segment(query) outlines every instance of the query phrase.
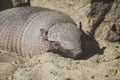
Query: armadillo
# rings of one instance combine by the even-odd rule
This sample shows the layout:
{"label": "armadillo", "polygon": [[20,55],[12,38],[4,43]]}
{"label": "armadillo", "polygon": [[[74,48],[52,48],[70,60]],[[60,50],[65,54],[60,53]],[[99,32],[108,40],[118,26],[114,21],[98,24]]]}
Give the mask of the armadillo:
{"label": "armadillo", "polygon": [[5,10],[0,12],[0,49],[2,50],[6,50],[11,52],[15,52],[23,56],[27,56],[32,57],[33,55],[37,55],[42,53],[50,51],[53,52],[58,53],[63,56],[71,58],[76,59],[80,58],[83,54],[84,53],[83,48],[83,40],[82,29],[77,27],[76,23],[67,15],[61,12],[54,10],[38,7],[34,7],[26,6],[24,7],[13,8],[11,9]]}

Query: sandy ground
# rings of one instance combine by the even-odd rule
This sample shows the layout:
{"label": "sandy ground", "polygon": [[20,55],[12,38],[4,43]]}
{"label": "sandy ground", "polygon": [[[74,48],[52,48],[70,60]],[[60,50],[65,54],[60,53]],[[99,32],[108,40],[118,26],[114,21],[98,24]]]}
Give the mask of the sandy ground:
{"label": "sandy ground", "polygon": [[113,54],[115,51],[117,55],[111,55],[111,56],[107,54],[101,55],[95,55],[88,59],[84,60],[74,60],[67,58],[65,58],[53,53],[45,53],[41,55],[35,56],[34,55],[31,59],[27,58],[23,58],[19,56],[14,53],[4,52],[1,51],[0,58],[0,80],[120,80],[120,59],[118,59],[118,49],[113,51],[113,47],[109,47],[108,49],[112,48],[112,50],[111,51],[105,50],[106,53]]}
{"label": "sandy ground", "polygon": [[[34,56],[31,58],[25,58],[20,56],[15,53],[4,51],[1,50],[0,53],[0,80],[120,80],[120,47],[119,43],[113,43],[102,40],[104,38],[97,38],[96,41],[92,42],[88,42],[89,47],[90,47],[93,46],[91,49],[89,49],[93,51],[93,54],[85,59],[79,60],[75,60],[68,58],[61,57],[60,55],[52,53],[53,52],[47,52],[40,55]],[[89,20],[87,16],[90,11],[90,8],[91,4],[89,0],[63,0],[65,1],[59,0],[32,0],[32,5],[35,6],[40,6],[52,9],[58,10],[67,14],[70,15],[77,24],[80,22],[78,21],[82,21],[84,30],[89,30],[88,25],[89,27]],[[95,45],[94,47],[93,45],[97,42],[97,45],[98,43],[100,48],[105,47],[102,54],[99,54],[99,52],[95,52]]]}

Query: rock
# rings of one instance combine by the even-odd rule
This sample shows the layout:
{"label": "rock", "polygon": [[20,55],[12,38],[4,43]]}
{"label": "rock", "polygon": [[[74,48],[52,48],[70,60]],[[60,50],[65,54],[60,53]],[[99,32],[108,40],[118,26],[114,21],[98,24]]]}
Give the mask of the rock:
{"label": "rock", "polygon": [[26,6],[30,6],[30,0],[0,0],[0,11],[11,8],[15,7]]}

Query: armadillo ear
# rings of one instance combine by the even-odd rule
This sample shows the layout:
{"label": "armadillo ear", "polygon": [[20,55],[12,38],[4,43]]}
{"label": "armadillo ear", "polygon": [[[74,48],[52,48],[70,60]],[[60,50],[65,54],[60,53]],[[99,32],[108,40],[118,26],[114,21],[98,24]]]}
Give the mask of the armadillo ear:
{"label": "armadillo ear", "polygon": [[41,37],[45,40],[48,40],[47,37],[48,32],[46,31],[44,30],[46,29],[40,29],[40,33]]}
{"label": "armadillo ear", "polygon": [[79,29],[82,30],[82,24],[83,23],[79,22]]}

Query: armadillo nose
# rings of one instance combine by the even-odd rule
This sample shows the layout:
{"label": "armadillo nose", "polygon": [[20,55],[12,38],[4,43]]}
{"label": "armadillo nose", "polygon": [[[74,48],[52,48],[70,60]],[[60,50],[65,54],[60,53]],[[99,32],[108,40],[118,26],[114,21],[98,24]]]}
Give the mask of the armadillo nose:
{"label": "armadillo nose", "polygon": [[74,57],[75,60],[76,58],[76,60],[81,58],[81,57],[83,53],[80,51],[78,52],[77,53]]}

